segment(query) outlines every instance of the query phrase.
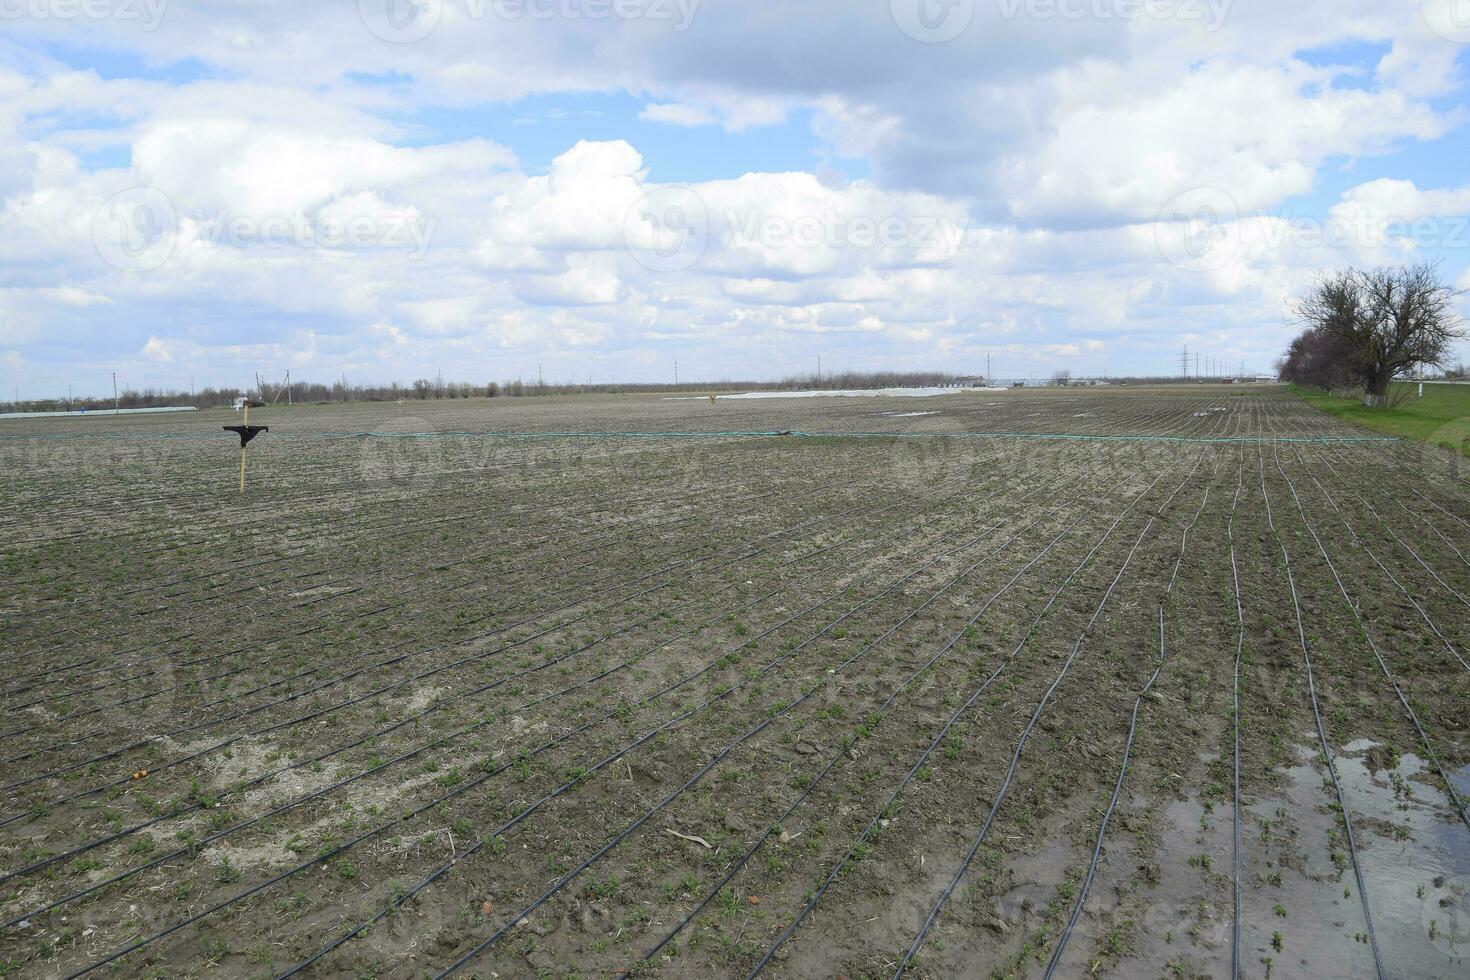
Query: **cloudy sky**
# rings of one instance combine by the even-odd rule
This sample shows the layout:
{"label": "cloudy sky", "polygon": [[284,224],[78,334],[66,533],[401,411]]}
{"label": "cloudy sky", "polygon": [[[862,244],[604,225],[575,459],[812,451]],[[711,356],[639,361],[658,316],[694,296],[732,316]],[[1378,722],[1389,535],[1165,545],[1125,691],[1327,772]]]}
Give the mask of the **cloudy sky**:
{"label": "cloudy sky", "polygon": [[1181,347],[1264,371],[1289,337],[1288,307],[1315,273],[1340,265],[1440,259],[1445,276],[1470,287],[1469,0],[410,0],[0,0],[0,398],[110,391],[110,372],[130,385],[248,384],[254,375],[361,381],[447,379],[672,380],[757,378],[815,369],[925,368],[982,371],[988,353],[997,376],[1176,371]]}

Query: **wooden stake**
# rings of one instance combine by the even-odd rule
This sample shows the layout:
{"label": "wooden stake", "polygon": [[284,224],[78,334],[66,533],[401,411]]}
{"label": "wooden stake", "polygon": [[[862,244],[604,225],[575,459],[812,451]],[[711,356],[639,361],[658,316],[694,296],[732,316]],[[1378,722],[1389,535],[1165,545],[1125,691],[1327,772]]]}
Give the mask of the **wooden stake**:
{"label": "wooden stake", "polygon": [[[239,491],[242,495],[245,490],[245,483],[246,465],[248,449],[247,445],[242,445],[239,478]],[[247,399],[243,407],[243,420],[242,424],[248,426],[248,417],[249,403]]]}

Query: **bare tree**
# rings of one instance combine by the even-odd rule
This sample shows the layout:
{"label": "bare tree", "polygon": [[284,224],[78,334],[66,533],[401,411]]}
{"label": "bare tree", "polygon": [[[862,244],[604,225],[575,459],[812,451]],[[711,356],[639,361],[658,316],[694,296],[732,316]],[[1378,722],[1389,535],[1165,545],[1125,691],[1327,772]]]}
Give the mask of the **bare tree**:
{"label": "bare tree", "polygon": [[1281,380],[1330,391],[1349,384],[1348,367],[1351,352],[1341,336],[1319,327],[1314,327],[1306,330],[1293,340],[1285,357],[1277,363],[1278,374]]}
{"label": "bare tree", "polygon": [[1435,262],[1412,266],[1386,267],[1371,271],[1345,270],[1322,279],[1308,296],[1298,304],[1296,312],[1309,328],[1337,338],[1343,343],[1347,379],[1363,386],[1366,405],[1384,406],[1392,380],[1420,366],[1439,366],[1449,355],[1454,342],[1465,337],[1453,305],[1457,292],[1442,280]]}

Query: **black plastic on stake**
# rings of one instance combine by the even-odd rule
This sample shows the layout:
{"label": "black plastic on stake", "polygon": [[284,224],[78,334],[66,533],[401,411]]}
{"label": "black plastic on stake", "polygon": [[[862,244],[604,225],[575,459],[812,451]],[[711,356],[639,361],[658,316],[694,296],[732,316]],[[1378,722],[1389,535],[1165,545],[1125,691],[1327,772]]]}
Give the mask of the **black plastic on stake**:
{"label": "black plastic on stake", "polygon": [[243,494],[245,487],[245,477],[247,456],[248,452],[247,447],[248,443],[260,433],[269,431],[269,426],[253,426],[248,424],[248,413],[250,407],[264,407],[264,402],[252,402],[247,400],[242,403],[243,415],[242,424],[233,426],[222,426],[223,430],[233,432],[239,436],[241,453],[239,481],[239,491]]}

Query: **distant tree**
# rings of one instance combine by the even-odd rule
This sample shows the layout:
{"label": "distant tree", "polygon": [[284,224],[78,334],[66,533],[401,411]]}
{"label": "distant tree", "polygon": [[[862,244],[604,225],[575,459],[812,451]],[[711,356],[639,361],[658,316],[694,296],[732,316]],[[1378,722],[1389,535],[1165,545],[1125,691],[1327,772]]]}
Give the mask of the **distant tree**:
{"label": "distant tree", "polygon": [[493,381],[487,384],[485,391],[488,398],[494,398],[498,396],[499,392],[499,384]]}
{"label": "distant tree", "polygon": [[415,380],[412,384],[412,389],[416,397],[422,400],[426,400],[433,389],[433,384],[427,379],[420,378]]}
{"label": "distant tree", "polygon": [[1053,373],[1051,381],[1054,386],[1069,386],[1071,379],[1071,374],[1069,369],[1059,369]]}
{"label": "distant tree", "polygon": [[1371,271],[1345,270],[1323,278],[1295,309],[1310,333],[1314,329],[1341,341],[1345,380],[1363,386],[1365,403],[1375,407],[1386,404],[1391,381],[1421,366],[1438,366],[1448,357],[1455,342],[1465,336],[1453,305],[1457,292],[1441,279],[1437,264],[1426,263],[1413,266],[1387,267]]}

